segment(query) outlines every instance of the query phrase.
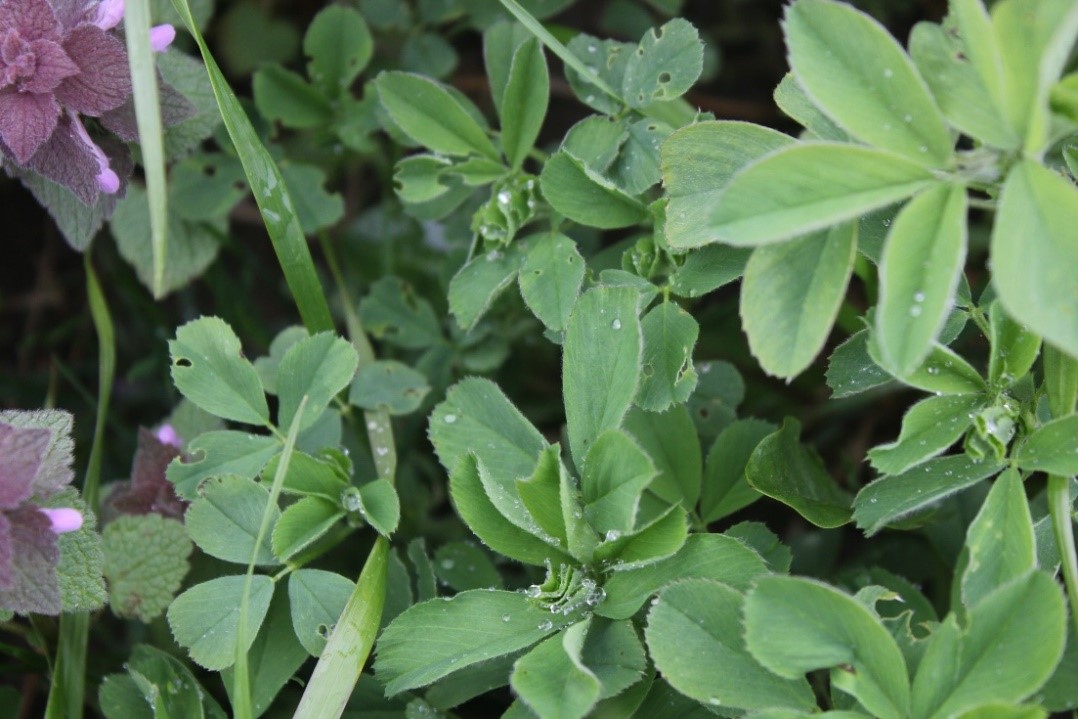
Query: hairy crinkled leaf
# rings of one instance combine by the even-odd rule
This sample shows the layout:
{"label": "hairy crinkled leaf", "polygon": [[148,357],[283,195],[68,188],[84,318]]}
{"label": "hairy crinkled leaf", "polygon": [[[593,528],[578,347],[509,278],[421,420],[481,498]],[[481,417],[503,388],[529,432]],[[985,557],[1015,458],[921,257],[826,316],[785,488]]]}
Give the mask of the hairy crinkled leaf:
{"label": "hairy crinkled leaf", "polygon": [[103,576],[104,555],[101,536],[97,527],[97,518],[72,487],[51,496],[40,504],[47,508],[74,508],[83,515],[83,525],[76,531],[64,533],[58,536],[59,560],[56,570],[63,612],[86,612],[98,609],[106,602],[108,597]]}
{"label": "hairy crinkled leaf", "polygon": [[109,587],[109,604],[113,613],[122,618],[137,618],[146,624],[163,613],[171,602],[189,568],[188,558],[193,547],[182,522],[151,513],[142,515],[121,517],[107,525],[102,534],[104,555],[104,575]]}
{"label": "hairy crinkled leaf", "polygon": [[[48,430],[51,434],[46,448],[33,477],[33,493],[39,495],[48,495],[61,490],[72,482],[74,473],[71,467],[73,461],[74,443],[72,436],[73,416],[69,411],[49,409],[28,411],[18,410],[8,410],[0,411],[0,424],[23,430]],[[5,463],[9,455],[5,454]]]}

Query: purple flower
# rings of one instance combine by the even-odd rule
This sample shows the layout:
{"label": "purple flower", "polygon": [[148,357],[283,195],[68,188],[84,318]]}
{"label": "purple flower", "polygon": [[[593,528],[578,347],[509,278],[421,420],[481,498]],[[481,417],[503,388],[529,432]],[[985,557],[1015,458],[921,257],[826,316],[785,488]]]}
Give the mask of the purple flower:
{"label": "purple flower", "polygon": [[80,511],[72,508],[41,508],[38,503],[62,489],[72,481],[70,446],[70,415],[58,412],[5,413],[0,424],[0,608],[22,613],[32,612],[58,614],[62,606],[57,572],[60,556],[59,534],[78,530],[84,521]]}
{"label": "purple flower", "polygon": [[[34,172],[70,189],[81,201],[92,205],[102,193],[112,196],[122,192],[130,163],[126,149],[118,143],[96,142],[83,123],[83,117],[97,118],[101,126],[127,140],[136,139],[131,104],[132,85],[125,45],[112,31],[123,18],[123,0],[0,0],[0,150],[19,170]],[[176,34],[172,26],[159,26],[151,31],[151,46],[158,51],[166,48]]]}

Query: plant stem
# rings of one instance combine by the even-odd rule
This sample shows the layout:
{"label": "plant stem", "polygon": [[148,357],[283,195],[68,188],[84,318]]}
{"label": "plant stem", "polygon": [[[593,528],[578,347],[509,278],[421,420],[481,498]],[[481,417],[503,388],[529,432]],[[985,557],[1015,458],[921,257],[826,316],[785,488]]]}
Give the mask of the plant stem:
{"label": "plant stem", "polygon": [[[1062,572],[1069,600],[1072,619],[1078,631],[1078,554],[1076,550],[1072,516],[1072,498],[1070,494],[1070,480],[1066,477],[1050,475],[1048,479],[1048,502],[1055,538],[1060,555]],[[1046,344],[1043,355],[1045,382],[1050,410],[1054,418],[1061,418],[1073,414],[1078,396],[1078,360]]]}
{"label": "plant stem", "polygon": [[[87,252],[84,258],[88,301],[99,344],[99,370],[96,420],[90,455],[82,489],[83,498],[92,512],[97,510],[105,430],[115,372],[116,351],[114,329],[107,302]],[[89,626],[89,613],[82,612],[61,615],[55,667],[45,713],[46,719],[82,719],[85,693],[85,672]]]}

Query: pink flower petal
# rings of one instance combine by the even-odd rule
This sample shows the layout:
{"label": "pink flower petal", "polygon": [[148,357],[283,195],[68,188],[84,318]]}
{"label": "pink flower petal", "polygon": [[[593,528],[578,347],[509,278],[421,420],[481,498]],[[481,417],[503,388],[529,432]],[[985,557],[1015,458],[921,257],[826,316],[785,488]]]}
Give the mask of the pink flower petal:
{"label": "pink flower petal", "polygon": [[179,448],[183,447],[183,440],[174,427],[170,424],[164,424],[158,428],[154,434],[159,441],[164,444]]}
{"label": "pink flower petal", "polygon": [[82,527],[84,520],[83,515],[77,509],[71,508],[39,508],[39,512],[43,514],[49,519],[51,524],[50,528],[53,533],[60,534],[76,531]]}
{"label": "pink flower petal", "polygon": [[123,104],[132,92],[131,80],[126,51],[122,42],[94,25],[85,24],[75,27],[64,41],[64,49],[80,68],[81,73],[63,81],[55,90],[56,98],[65,109],[96,117]]}
{"label": "pink flower petal", "polygon": [[22,84],[21,90],[33,93],[44,93],[53,91],[62,81],[79,73],[79,68],[56,42],[48,40],[36,40],[30,45],[37,62],[36,71],[32,79]]}
{"label": "pink flower petal", "polygon": [[151,49],[155,52],[163,52],[171,45],[176,36],[176,28],[170,24],[161,24],[150,29],[150,41]]}
{"label": "pink flower petal", "polygon": [[56,128],[61,109],[51,94],[21,93],[7,87],[0,92],[0,136],[19,164],[26,164],[31,158],[51,136]]}
{"label": "pink flower petal", "polygon": [[7,0],[0,4],[0,28],[13,28],[27,41],[42,39],[59,39],[60,33],[57,18],[47,0]]}
{"label": "pink flower petal", "polygon": [[96,157],[80,138],[69,117],[64,115],[50,138],[33,157],[28,164],[27,168],[70,190],[85,204],[93,205],[101,195],[96,177],[101,171]]}
{"label": "pink flower petal", "polygon": [[93,22],[95,25],[104,30],[109,30],[117,26],[124,17],[125,5],[124,0],[102,0],[97,7]]}

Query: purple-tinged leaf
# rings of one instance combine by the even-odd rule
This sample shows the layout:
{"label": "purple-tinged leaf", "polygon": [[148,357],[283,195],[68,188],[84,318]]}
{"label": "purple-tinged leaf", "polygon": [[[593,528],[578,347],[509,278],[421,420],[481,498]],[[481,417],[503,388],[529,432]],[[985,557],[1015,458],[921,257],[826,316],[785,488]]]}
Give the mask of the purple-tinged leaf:
{"label": "purple-tinged leaf", "polygon": [[36,67],[32,78],[27,82],[22,84],[21,90],[31,93],[45,93],[53,91],[63,80],[79,73],[80,69],[61,47],[56,43],[50,40],[36,40],[29,44],[29,49],[36,60]]}
{"label": "purple-tinged leaf", "polygon": [[33,483],[42,462],[51,437],[51,432],[45,429],[20,428],[5,424],[0,424],[0,509],[14,509],[33,494]]}
{"label": "purple-tinged leaf", "polygon": [[51,6],[47,0],[9,0],[0,5],[0,29],[15,29],[25,40],[35,40],[43,38],[56,39],[59,35],[58,22]]}
{"label": "purple-tinged leaf", "polygon": [[44,456],[33,482],[33,494],[37,496],[46,496],[56,493],[71,483],[74,476],[71,467],[73,460],[74,443],[71,437],[73,419],[71,413],[61,410],[44,410],[28,411],[6,410],[0,412],[0,423],[21,429],[39,429],[48,430],[51,434]]}
{"label": "purple-tinged leaf", "polygon": [[134,515],[156,513],[166,516],[181,518],[187,505],[176,496],[173,484],[166,479],[165,471],[170,462],[182,454],[177,447],[163,442],[149,430],[140,427],[137,450],[134,458],[131,480],[113,484],[104,505],[116,513]]}
{"label": "purple-tinged leaf", "polygon": [[56,128],[60,113],[60,106],[51,94],[22,93],[12,87],[0,92],[0,137],[18,163],[23,164],[27,163],[49,138]]}
{"label": "purple-tinged leaf", "polygon": [[11,588],[0,590],[0,607],[22,614],[36,613],[57,615],[61,610],[61,601],[57,571],[60,555],[57,535],[51,532],[51,521],[34,507],[27,506],[5,514],[10,524],[11,573],[15,581]]}
{"label": "purple-tinged leaf", "polygon": [[55,97],[65,108],[91,116],[98,116],[123,104],[132,93],[132,83],[125,48],[118,38],[93,25],[80,25],[72,30],[64,42],[64,48],[82,71],[77,75],[69,78],[56,88]]}

